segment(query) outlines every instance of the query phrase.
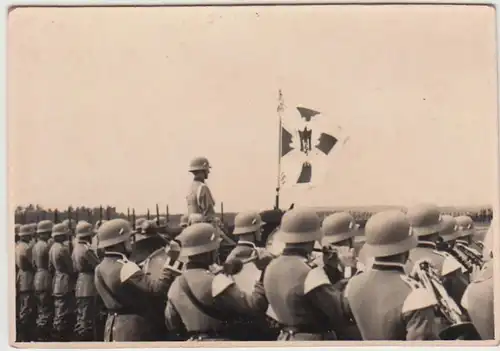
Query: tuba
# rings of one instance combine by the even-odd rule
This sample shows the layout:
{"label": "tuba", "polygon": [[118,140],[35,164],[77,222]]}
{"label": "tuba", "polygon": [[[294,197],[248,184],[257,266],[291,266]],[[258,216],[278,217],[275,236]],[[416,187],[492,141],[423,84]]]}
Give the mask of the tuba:
{"label": "tuba", "polygon": [[450,323],[450,326],[440,331],[439,336],[441,340],[481,340],[481,339],[476,329],[453,299],[449,295],[443,285],[434,267],[427,261],[424,260],[417,263],[415,278],[430,292],[434,295],[437,301],[437,311],[442,316]]}

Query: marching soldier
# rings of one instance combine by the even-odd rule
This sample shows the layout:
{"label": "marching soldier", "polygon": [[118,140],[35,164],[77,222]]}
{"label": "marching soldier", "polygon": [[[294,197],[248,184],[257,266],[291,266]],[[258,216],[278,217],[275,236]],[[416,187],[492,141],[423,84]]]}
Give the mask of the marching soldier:
{"label": "marching soldier", "polygon": [[317,267],[311,263],[311,255],[316,241],[321,239],[320,219],[315,212],[305,209],[292,209],[284,214],[279,231],[276,234],[276,238],[285,243],[282,255],[274,259],[267,268],[264,277],[264,286],[267,298],[277,321],[284,326],[278,338],[279,341],[296,340],[335,340],[339,331],[345,327],[345,320],[349,318],[349,311],[340,291],[334,288],[322,267]]}
{"label": "marching soldier", "polygon": [[448,293],[458,304],[468,283],[466,278],[462,272],[463,266],[454,258],[449,254],[445,252],[437,250],[437,244],[443,225],[442,217],[438,207],[431,204],[420,204],[408,209],[407,216],[412,229],[418,240],[417,247],[410,251],[410,255],[407,264],[407,272],[413,271],[415,263],[421,260],[428,259],[437,270]]}
{"label": "marching soldier", "polygon": [[237,246],[231,251],[226,260],[228,261],[235,258],[242,259],[246,259],[252,256],[257,249],[256,242],[261,241],[262,232],[262,228],[265,223],[263,222],[259,213],[251,211],[253,212],[244,212],[237,214],[234,220],[235,226],[233,233],[233,235],[238,236]]}
{"label": "marching soldier", "polygon": [[35,303],[33,294],[34,270],[32,263],[32,253],[29,244],[35,234],[31,225],[24,225],[20,227],[19,236],[19,241],[16,245],[15,256],[18,271],[16,279],[17,303],[18,324],[16,327],[17,340],[20,342],[27,342],[34,341],[33,335],[35,323]]}
{"label": "marching soldier", "polygon": [[433,327],[433,323],[435,316],[433,307],[437,304],[435,297],[426,290],[415,280],[405,274],[404,265],[408,258],[409,252],[417,246],[417,241],[404,214],[399,211],[385,211],[374,215],[368,221],[365,228],[366,243],[365,248],[370,256],[375,258],[371,269],[353,277],[349,282],[346,288],[345,294],[349,302],[350,308],[364,340],[437,340]]}
{"label": "marching soldier", "polygon": [[95,273],[95,282],[96,288],[104,303],[108,312],[106,324],[104,341],[108,342],[117,341],[155,341],[156,336],[155,325],[159,322],[152,317],[158,313],[150,303],[150,296],[162,296],[168,289],[174,277],[166,264],[163,268],[160,279],[153,281],[144,273],[136,263],[129,261],[127,257],[132,251],[131,237],[134,233],[129,222],[122,219],[114,219],[107,222],[100,227],[98,232],[99,242],[99,248],[105,249],[105,256],[103,260],[97,267]]}
{"label": "marching soldier", "polygon": [[55,341],[64,341],[70,341],[72,336],[74,321],[74,290],[75,276],[69,247],[64,243],[70,240],[70,230],[65,224],[61,223],[53,226],[52,237],[54,240],[49,252],[49,269],[54,272],[53,284],[54,310],[53,328]]}
{"label": "marching soldier", "polygon": [[50,341],[53,318],[53,314],[54,308],[52,294],[52,276],[49,270],[49,251],[51,246],[48,242],[52,233],[53,223],[49,220],[44,220],[38,223],[37,230],[37,235],[38,239],[32,250],[33,258],[33,264],[36,271],[34,279],[34,287],[37,306],[37,318],[36,322],[37,328],[37,341]]}
{"label": "marching soldier", "polygon": [[[261,281],[257,281],[252,295],[248,295],[239,289],[230,275],[226,275],[222,273],[216,274],[210,271],[210,267],[217,261],[217,253],[221,240],[211,224],[204,223],[196,223],[185,229],[177,238],[181,244],[181,257],[187,258],[186,269],[174,282],[168,294],[168,299],[165,314],[167,328],[179,337],[183,335],[189,337],[189,340],[229,340],[235,335],[231,333],[232,323],[240,317],[264,315],[268,305]],[[256,261],[256,266],[263,271],[269,262],[269,256],[263,256]]]}
{"label": "marching soldier", "polygon": [[93,231],[92,225],[85,221],[80,221],[77,225],[75,230],[77,240],[72,253],[72,260],[75,271],[78,274],[76,282],[75,294],[76,300],[76,321],[74,329],[74,333],[77,341],[91,341],[97,339],[96,334],[96,330],[95,319],[98,312],[96,306],[97,293],[94,282],[94,273],[95,269],[100,262],[95,252],[90,247]]}
{"label": "marching soldier", "polygon": [[214,208],[215,204],[211,191],[205,182],[209,175],[211,167],[207,158],[203,157],[196,157],[190,162],[189,171],[193,174],[194,178],[187,196],[188,215],[195,213],[203,215],[204,221],[211,222],[215,216],[215,212]]}
{"label": "marching soldier", "polygon": [[188,215],[185,214],[181,216],[180,221],[180,227],[184,229],[185,228],[188,226]]}

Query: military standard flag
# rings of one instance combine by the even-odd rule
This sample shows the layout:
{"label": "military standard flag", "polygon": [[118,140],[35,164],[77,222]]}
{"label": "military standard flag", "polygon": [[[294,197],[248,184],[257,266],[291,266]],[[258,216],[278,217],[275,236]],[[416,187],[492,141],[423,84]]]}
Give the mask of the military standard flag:
{"label": "military standard flag", "polygon": [[320,111],[308,107],[298,106],[291,108],[285,108],[282,95],[280,93],[280,106],[278,110],[281,119],[280,128],[280,188],[295,187],[312,187],[317,186],[324,182],[329,171],[334,168],[333,157],[347,140],[346,136],[341,127],[335,123],[332,117],[323,115]]}

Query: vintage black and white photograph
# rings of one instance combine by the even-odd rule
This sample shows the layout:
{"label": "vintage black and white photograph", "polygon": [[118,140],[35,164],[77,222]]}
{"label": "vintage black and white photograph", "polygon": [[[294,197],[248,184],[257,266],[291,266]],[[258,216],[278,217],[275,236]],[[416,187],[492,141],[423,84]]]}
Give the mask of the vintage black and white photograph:
{"label": "vintage black and white photograph", "polygon": [[110,347],[121,342],[164,342],[168,345],[199,345],[205,342],[261,342],[332,346],[344,342],[495,341],[493,274],[497,228],[498,181],[497,70],[495,7],[483,5],[338,5],[85,7],[15,7],[7,18],[7,75],[10,335],[15,346],[55,343],[85,348],[85,343],[101,342]]}

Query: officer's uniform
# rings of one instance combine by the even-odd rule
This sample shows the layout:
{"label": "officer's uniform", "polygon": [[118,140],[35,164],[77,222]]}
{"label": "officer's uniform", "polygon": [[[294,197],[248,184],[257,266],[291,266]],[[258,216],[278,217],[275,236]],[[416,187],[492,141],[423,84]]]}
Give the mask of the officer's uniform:
{"label": "officer's uniform", "polygon": [[15,257],[18,270],[16,278],[17,306],[18,323],[16,327],[16,337],[18,342],[25,342],[34,341],[34,332],[36,313],[36,304],[34,298],[34,277],[35,271],[32,262],[32,252],[28,241],[34,234],[32,225],[23,225],[20,229],[19,235],[20,241],[16,244]]}
{"label": "officer's uniform", "polygon": [[252,256],[257,249],[255,242],[260,241],[262,228],[265,224],[257,212],[244,212],[236,215],[234,221],[235,227],[232,235],[239,236],[243,235],[254,234],[254,237],[252,241],[244,240],[240,238],[238,239],[236,247],[230,252],[226,259],[228,261],[235,258],[244,260]]}
{"label": "officer's uniform", "polygon": [[96,328],[95,321],[97,312],[96,305],[97,293],[94,282],[94,272],[96,267],[100,262],[95,252],[91,249],[90,244],[85,238],[91,238],[93,234],[92,227],[90,223],[81,220],[76,227],[76,238],[78,240],[73,249],[72,256],[73,265],[76,273],[78,274],[76,282],[75,292],[76,304],[76,321],[74,329],[75,336],[77,341],[97,341]]}
{"label": "officer's uniform", "polygon": [[104,341],[108,342],[115,341],[155,341],[156,337],[155,325],[159,322],[153,317],[158,313],[150,303],[150,296],[159,296],[168,290],[173,277],[165,265],[160,279],[153,281],[133,262],[128,260],[124,253],[113,252],[106,249],[115,245],[129,241],[133,232],[129,223],[122,219],[114,219],[107,222],[100,227],[98,232],[99,240],[99,247],[106,250],[104,259],[97,267],[95,273],[95,286],[108,311]]}
{"label": "officer's uniform", "polygon": [[417,262],[424,259],[429,260],[443,280],[443,284],[449,294],[458,304],[468,283],[467,278],[462,272],[463,266],[454,258],[449,253],[437,250],[436,242],[422,240],[422,237],[440,233],[443,228],[443,221],[438,207],[430,204],[421,204],[408,209],[407,216],[413,231],[418,239],[418,244],[416,248],[410,251],[410,255],[406,267],[406,272],[410,274]]}
{"label": "officer's uniform", "polygon": [[[32,250],[33,264],[36,271],[34,278],[34,288],[37,306],[37,318],[36,323],[37,327],[38,341],[50,341],[53,318],[54,307],[52,293],[52,275],[49,271],[49,252],[51,244],[47,243],[52,232],[53,224],[50,220],[44,220],[38,223],[37,229],[38,239]],[[45,234],[48,237],[41,237]]]}
{"label": "officer's uniform", "polygon": [[[203,179],[194,179],[189,189],[187,197],[186,197],[188,209],[188,216],[195,213],[202,214],[205,221],[211,221],[215,216],[214,205],[215,207],[215,201],[209,188],[205,183]],[[211,167],[208,160],[204,157],[197,157],[191,161],[189,168],[190,173],[191,172],[203,171],[208,173]]]}
{"label": "officer's uniform", "polygon": [[484,266],[480,276],[468,286],[462,298],[461,304],[467,311],[473,324],[483,340],[491,340],[495,339],[494,330],[494,293],[493,260],[489,260]]}
{"label": "officer's uniform", "polygon": [[349,315],[341,292],[332,285],[323,268],[310,263],[310,258],[312,246],[308,249],[300,247],[321,239],[320,220],[316,213],[305,209],[294,209],[289,211],[283,216],[280,228],[276,234],[276,238],[287,245],[280,256],[273,260],[267,268],[264,277],[264,287],[267,298],[277,321],[284,326],[278,338],[279,341],[296,340],[329,340],[337,338],[336,334],[340,332],[345,326]]}
{"label": "officer's uniform", "polygon": [[[59,241],[55,241],[50,248],[49,255],[51,269],[54,273],[52,294],[54,298],[54,308],[53,330],[56,341],[71,341],[74,324],[74,315],[75,303],[74,299],[75,275],[69,247],[63,242]],[[52,238],[62,237],[66,237],[70,235],[69,228],[63,223],[54,225],[52,233]]]}
{"label": "officer's uniform", "polygon": [[345,294],[349,302],[350,308],[364,340],[432,340],[437,339],[433,326],[435,316],[433,308],[437,302],[434,296],[425,289],[415,280],[405,274],[403,264],[378,260],[378,258],[406,253],[417,245],[417,240],[410,230],[410,226],[403,213],[398,211],[386,211],[374,215],[368,221],[365,228],[366,243],[365,248],[375,260],[370,270],[361,273],[353,277],[346,286]]}
{"label": "officer's uniform", "polygon": [[206,223],[197,223],[185,229],[177,238],[181,243],[181,255],[184,259],[189,258],[185,270],[174,282],[168,293],[168,299],[165,311],[165,318],[168,329],[180,338],[188,337],[192,340],[225,340],[239,337],[233,335],[231,327],[236,320],[241,317],[263,316],[268,306],[261,282],[257,282],[253,294],[249,295],[240,290],[231,277],[221,273],[215,274],[210,269],[211,262],[207,260],[196,259],[198,255],[213,253],[219,248],[220,238],[216,233],[211,225]]}

